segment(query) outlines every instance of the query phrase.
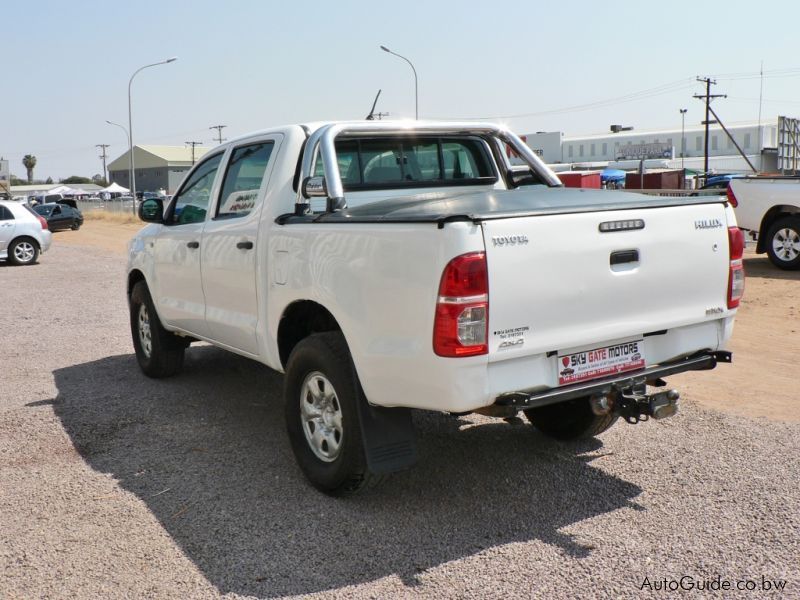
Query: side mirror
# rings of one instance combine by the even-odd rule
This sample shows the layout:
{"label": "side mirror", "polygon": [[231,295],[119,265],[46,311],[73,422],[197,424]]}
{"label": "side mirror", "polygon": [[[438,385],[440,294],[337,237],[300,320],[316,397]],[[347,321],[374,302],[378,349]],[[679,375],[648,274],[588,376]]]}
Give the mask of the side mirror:
{"label": "side mirror", "polygon": [[328,195],[327,187],[325,179],[322,175],[315,177],[306,177],[302,184],[301,190],[304,198],[321,197],[327,197]]}
{"label": "side mirror", "polygon": [[138,210],[138,217],[144,222],[163,223],[163,203],[162,199],[154,198],[150,198],[139,203]]}

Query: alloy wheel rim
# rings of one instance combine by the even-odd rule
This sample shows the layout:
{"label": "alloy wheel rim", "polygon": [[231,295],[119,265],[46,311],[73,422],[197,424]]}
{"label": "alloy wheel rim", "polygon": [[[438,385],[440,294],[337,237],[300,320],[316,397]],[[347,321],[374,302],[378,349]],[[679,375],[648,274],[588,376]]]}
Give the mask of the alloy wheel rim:
{"label": "alloy wheel rim", "polygon": [[30,262],[33,258],[35,254],[35,249],[33,245],[29,242],[22,242],[17,244],[14,250],[14,254],[16,259],[21,262]]}
{"label": "alloy wheel rim", "polygon": [[325,462],[334,462],[341,453],[343,436],[343,423],[341,405],[335,390],[328,378],[320,372],[314,371],[307,375],[301,387],[300,400],[301,423],[305,438],[310,448],[316,457]]}
{"label": "alloy wheel rim", "polygon": [[138,319],[138,331],[141,347],[143,352],[148,359],[151,356],[152,350],[152,341],[149,314],[147,306],[143,304],[139,306]]}
{"label": "alloy wheel rim", "polygon": [[800,254],[800,234],[795,230],[788,228],[784,228],[777,231],[774,236],[772,242],[773,252],[782,260],[788,262],[795,260]]}

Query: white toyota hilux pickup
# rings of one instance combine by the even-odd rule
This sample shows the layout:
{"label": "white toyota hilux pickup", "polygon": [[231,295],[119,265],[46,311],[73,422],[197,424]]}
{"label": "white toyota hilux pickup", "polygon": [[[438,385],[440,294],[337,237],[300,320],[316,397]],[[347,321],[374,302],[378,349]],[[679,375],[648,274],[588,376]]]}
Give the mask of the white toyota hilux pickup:
{"label": "white toyota hilux pickup", "polygon": [[[201,339],[284,372],[285,415],[291,445],[302,471],[316,487],[333,496],[352,493],[392,472],[412,466],[417,454],[410,409],[511,418],[521,410],[537,431],[563,440],[600,434],[621,417],[630,422],[670,416],[677,410],[678,391],[665,389],[665,376],[685,371],[709,369],[732,358],[725,348],[744,287],[743,238],[726,198],[658,198],[620,192],[567,189],[522,141],[504,128],[492,124],[384,121],[285,126],[239,138],[210,151],[188,174],[167,206],[156,198],[143,201],[138,214],[148,224],[130,242],[127,284],[133,342],[139,366],[151,378],[178,373],[187,345]],[[524,167],[510,165],[507,149],[522,157]]]}
{"label": "white toyota hilux pickup", "polygon": [[736,217],[741,228],[749,232],[757,240],[756,253],[766,253],[773,264],[781,269],[790,270],[800,269],[800,177],[743,177],[732,179],[727,190],[728,199],[735,208]]}

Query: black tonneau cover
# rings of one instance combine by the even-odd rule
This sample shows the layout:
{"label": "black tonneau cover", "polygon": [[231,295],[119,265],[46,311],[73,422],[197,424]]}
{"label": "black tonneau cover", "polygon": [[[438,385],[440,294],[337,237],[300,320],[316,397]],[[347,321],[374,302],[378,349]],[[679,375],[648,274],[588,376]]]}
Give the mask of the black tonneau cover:
{"label": "black tonneau cover", "polygon": [[471,191],[458,192],[448,191],[423,193],[386,199],[335,212],[298,218],[287,215],[278,220],[282,223],[311,220],[322,223],[363,222],[403,222],[442,223],[450,221],[476,221],[542,215],[652,208],[727,202],[726,196],[662,197],[612,190],[588,190],[569,188],[550,188],[542,186],[534,186],[511,190]]}

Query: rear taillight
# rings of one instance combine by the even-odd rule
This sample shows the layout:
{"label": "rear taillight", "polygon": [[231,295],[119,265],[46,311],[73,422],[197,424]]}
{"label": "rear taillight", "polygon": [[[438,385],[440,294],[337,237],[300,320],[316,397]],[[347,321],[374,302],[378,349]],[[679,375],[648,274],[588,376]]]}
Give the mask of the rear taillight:
{"label": "rear taillight", "polygon": [[738,206],[738,200],[736,199],[735,195],[732,190],[730,182],[726,189],[726,195],[729,202],[734,208]]}
{"label": "rear taillight", "polygon": [[728,308],[731,309],[738,307],[744,292],[745,282],[745,275],[743,267],[743,255],[745,244],[745,238],[742,230],[737,227],[730,227],[728,230],[730,263],[727,304]]}
{"label": "rear taillight", "polygon": [[45,218],[41,216],[37,216],[38,219],[42,228],[42,230],[48,230],[48,226],[47,222]]}
{"label": "rear taillight", "polygon": [[441,279],[434,323],[433,348],[437,355],[447,357],[458,357],[488,354],[488,274],[485,252],[465,254],[452,259],[445,268]]}

